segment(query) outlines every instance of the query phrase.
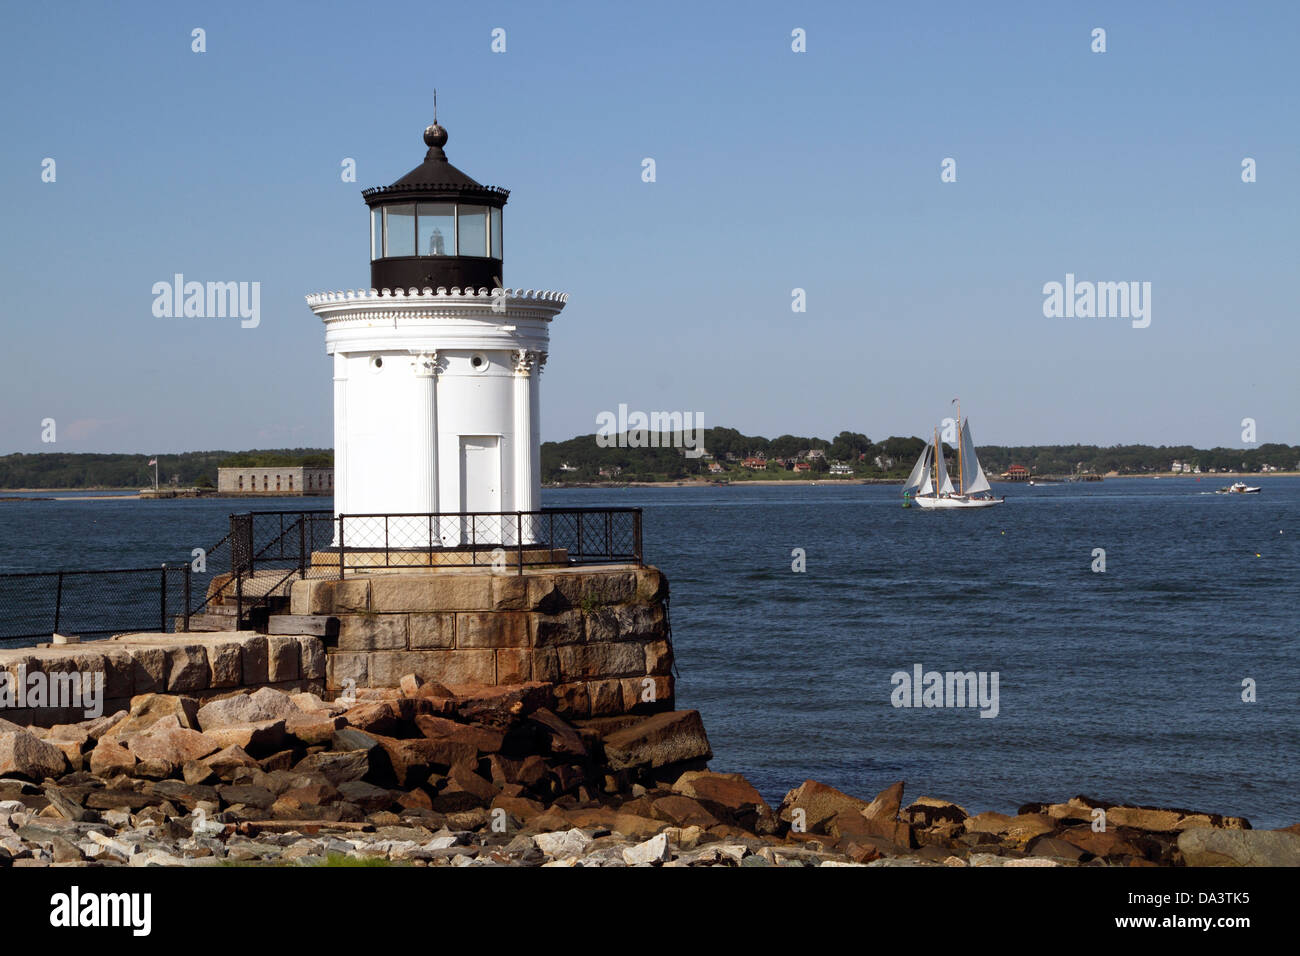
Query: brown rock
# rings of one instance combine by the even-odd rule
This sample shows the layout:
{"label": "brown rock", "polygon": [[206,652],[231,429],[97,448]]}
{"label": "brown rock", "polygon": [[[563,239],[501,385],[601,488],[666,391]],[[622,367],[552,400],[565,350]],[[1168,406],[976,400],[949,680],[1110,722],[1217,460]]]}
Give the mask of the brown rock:
{"label": "brown rock", "polygon": [[500,751],[505,735],[499,730],[479,725],[468,725],[434,715],[423,714],[416,717],[415,724],[425,737],[431,739],[446,739],[472,745],[481,753],[495,753]]}
{"label": "brown rock", "polygon": [[423,783],[434,772],[445,773],[453,766],[460,763],[473,764],[477,759],[477,752],[472,745],[445,739],[398,739],[376,734],[376,739],[387,755],[394,776],[399,786],[409,789]]}
{"label": "brown rock", "polygon": [[127,740],[127,748],[138,761],[137,773],[154,778],[161,778],[173,775],[188,761],[201,759],[221,749],[200,732],[176,726],[171,726],[134,735]]}
{"label": "brown rock", "polygon": [[175,717],[180,727],[196,730],[199,726],[196,720],[198,702],[191,697],[149,693],[133,697],[127,717],[115,723],[101,738],[121,742],[132,736],[146,731],[159,721],[167,717]]}
{"label": "brown rock", "polygon": [[328,745],[332,740],[335,732],[347,726],[343,716],[330,716],[322,712],[306,713],[288,718],[284,723],[284,730],[287,735],[293,737],[305,746]]}
{"label": "brown rock", "polygon": [[123,744],[108,740],[101,740],[90,754],[90,769],[93,774],[107,778],[122,774],[133,775],[136,762],[135,756]]}
{"label": "brown rock", "polygon": [[548,683],[532,681],[525,683],[479,689],[462,695],[456,704],[457,715],[466,722],[479,723],[502,730],[506,730],[540,708],[553,707],[554,697],[553,686]]}
{"label": "brown rock", "polygon": [[651,813],[653,817],[666,821],[680,827],[699,826],[702,830],[716,826],[721,822],[697,801],[689,797],[675,794],[656,799],[651,805]]}
{"label": "brown rock", "polygon": [[227,782],[232,781],[239,770],[253,768],[258,766],[255,760],[238,746],[229,746],[201,761],[220,779]]}
{"label": "brown rock", "polygon": [[419,675],[412,673],[401,676],[399,682],[399,688],[405,696],[412,697],[416,696],[424,681]]}
{"label": "brown rock", "polygon": [[776,815],[754,787],[741,774],[704,771],[689,771],[681,776],[672,786],[673,791],[698,800],[708,811],[721,819],[730,821],[751,832],[765,834],[776,831]]}
{"label": "brown rock", "polygon": [[557,755],[584,757],[588,755],[587,749],[578,730],[547,708],[543,707],[538,709],[528,717],[528,722],[539,729],[546,742],[546,746],[550,753]]}
{"label": "brown rock", "polygon": [[942,824],[963,825],[969,814],[961,807],[948,801],[922,796],[900,812],[900,818],[916,826],[928,828]]}
{"label": "brown rock", "polygon": [[545,806],[537,801],[518,796],[507,796],[502,794],[495,797],[491,803],[491,809],[504,809],[509,815],[524,821],[528,821],[544,812]]}
{"label": "brown rock", "polygon": [[863,816],[869,819],[895,821],[898,816],[904,789],[904,781],[898,781],[879,793],[870,804],[861,811]]}
{"label": "brown rock", "polygon": [[603,739],[608,766],[614,770],[637,767],[656,768],[693,760],[707,761],[713,757],[699,713],[693,710],[665,712],[649,716],[628,727],[610,733]]}
{"label": "brown rock", "polygon": [[236,746],[253,756],[267,756],[276,752],[284,742],[286,723],[285,719],[262,720],[254,723],[230,724],[205,731],[204,736],[218,749]]}
{"label": "brown rock", "polygon": [[48,777],[55,777],[64,773],[67,762],[64,753],[57,747],[43,741],[28,731],[21,730],[0,733],[0,777],[15,776],[38,782]]}
{"label": "brown rock", "polygon": [[794,810],[802,809],[806,833],[825,833],[825,826],[837,814],[843,812],[855,814],[860,817],[863,810],[867,808],[867,802],[851,796],[829,786],[813,780],[806,780],[803,784],[787,793],[782,802],[778,815],[783,822],[792,823],[795,819]]}

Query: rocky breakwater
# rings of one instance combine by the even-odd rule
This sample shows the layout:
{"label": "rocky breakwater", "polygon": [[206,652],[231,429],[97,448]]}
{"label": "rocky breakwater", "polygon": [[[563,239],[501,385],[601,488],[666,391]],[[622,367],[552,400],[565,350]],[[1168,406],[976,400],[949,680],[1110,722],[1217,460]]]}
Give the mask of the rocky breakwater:
{"label": "rocky breakwater", "polygon": [[[39,729],[0,722],[0,866],[307,865],[315,864],[620,866],[917,865],[925,866],[1150,865],[1300,862],[1300,835],[1289,831],[1253,832],[1244,819],[1110,804],[1085,798],[1022,807],[1016,815],[976,814],[943,800],[922,798],[905,805],[900,782],[867,801],[807,780],[773,809],[741,775],[708,771],[711,750],[698,712],[688,710],[579,719],[559,717],[554,684],[446,687],[406,674],[396,689],[368,689],[353,700],[327,701],[312,693],[263,688],[203,701],[185,695],[143,694],[113,716]],[[1106,811],[1107,830],[1092,829],[1098,807]]]}

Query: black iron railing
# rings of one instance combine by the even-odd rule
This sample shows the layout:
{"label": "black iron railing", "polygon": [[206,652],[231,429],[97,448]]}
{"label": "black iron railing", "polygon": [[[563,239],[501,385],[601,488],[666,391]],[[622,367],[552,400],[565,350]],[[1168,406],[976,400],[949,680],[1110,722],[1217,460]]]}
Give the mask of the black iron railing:
{"label": "black iron railing", "polygon": [[247,628],[254,614],[286,599],[291,579],[338,577],[374,568],[480,566],[522,574],[526,566],[642,563],[642,511],[637,508],[551,508],[525,512],[473,512],[335,515],[328,511],[261,511],[230,514],[230,530],[220,541],[188,562],[149,568],[0,573],[0,645],[18,646],[59,634],[94,636],[134,630],[188,631],[195,615],[221,613],[230,628]]}
{"label": "black iron railing", "polygon": [[0,574],[0,645],[15,646],[48,639],[54,634],[95,637],[125,631],[187,629],[193,582],[190,563],[161,565],[156,567],[9,573]]}
{"label": "black iron railing", "polygon": [[525,512],[452,512],[444,513],[348,514],[337,516],[338,576],[372,567],[401,567],[418,566],[451,567],[489,566],[522,574],[526,566],[561,564],[626,563],[642,564],[642,511],[638,508],[551,508]]}

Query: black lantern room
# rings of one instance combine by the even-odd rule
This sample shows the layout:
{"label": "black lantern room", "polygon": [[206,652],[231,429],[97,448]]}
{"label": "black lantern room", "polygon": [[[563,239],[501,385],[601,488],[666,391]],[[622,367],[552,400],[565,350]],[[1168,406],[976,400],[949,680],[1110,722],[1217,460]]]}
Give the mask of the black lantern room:
{"label": "black lantern room", "polygon": [[503,288],[502,210],[508,198],[509,190],[481,185],[449,163],[443,149],[449,134],[436,122],[424,130],[424,141],[429,147],[423,163],[391,185],[364,190],[362,194],[371,214],[371,286],[378,289]]}

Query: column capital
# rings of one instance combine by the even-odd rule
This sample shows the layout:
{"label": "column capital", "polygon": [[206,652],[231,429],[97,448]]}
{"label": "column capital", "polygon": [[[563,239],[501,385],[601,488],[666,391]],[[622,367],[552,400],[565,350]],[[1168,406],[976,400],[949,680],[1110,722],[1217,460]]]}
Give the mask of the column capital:
{"label": "column capital", "polygon": [[534,350],[516,349],[513,353],[513,365],[515,374],[524,377],[529,377],[535,365],[540,370],[539,356],[543,356],[540,361],[544,362],[544,354]]}
{"label": "column capital", "polygon": [[435,377],[440,371],[440,359],[437,350],[419,351],[411,350],[412,357],[412,367],[417,377]]}

